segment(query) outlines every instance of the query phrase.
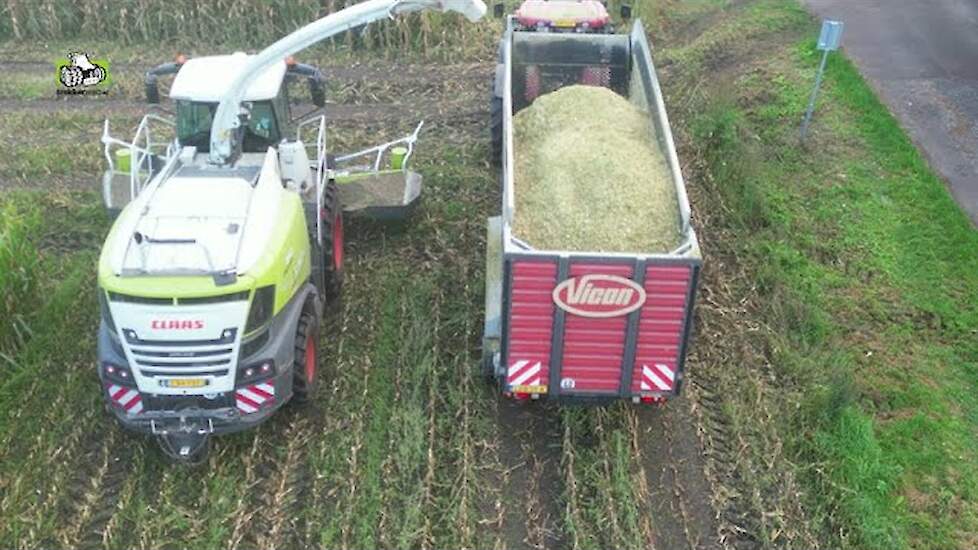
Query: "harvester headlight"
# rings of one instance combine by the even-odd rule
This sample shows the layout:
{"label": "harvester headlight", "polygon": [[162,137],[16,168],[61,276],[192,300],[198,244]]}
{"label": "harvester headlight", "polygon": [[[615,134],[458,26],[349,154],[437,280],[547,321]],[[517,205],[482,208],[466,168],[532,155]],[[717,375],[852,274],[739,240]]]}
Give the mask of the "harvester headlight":
{"label": "harvester headlight", "polygon": [[102,367],[103,374],[105,379],[116,384],[131,387],[136,386],[131,372],[127,367],[103,362]]}
{"label": "harvester headlight", "polygon": [[236,383],[237,386],[246,385],[256,381],[265,379],[274,375],[276,371],[273,360],[267,360],[260,363],[252,364],[239,368]]}
{"label": "harvester headlight", "polygon": [[275,290],[274,284],[256,289],[254,297],[252,301],[245,331],[246,335],[264,326],[270,320],[274,306]]}

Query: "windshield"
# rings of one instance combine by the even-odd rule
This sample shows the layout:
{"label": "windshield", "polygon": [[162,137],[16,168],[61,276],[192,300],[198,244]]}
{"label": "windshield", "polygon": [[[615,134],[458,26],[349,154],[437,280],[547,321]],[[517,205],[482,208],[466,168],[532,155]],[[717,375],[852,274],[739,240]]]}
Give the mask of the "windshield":
{"label": "windshield", "polygon": [[[177,118],[177,133],[180,144],[184,146],[196,146],[199,152],[209,152],[211,126],[214,113],[217,107],[217,103],[204,103],[182,100],[176,102]],[[244,135],[243,152],[264,152],[270,146],[280,141],[280,135],[272,107],[271,101],[264,100],[253,102],[249,123]]]}

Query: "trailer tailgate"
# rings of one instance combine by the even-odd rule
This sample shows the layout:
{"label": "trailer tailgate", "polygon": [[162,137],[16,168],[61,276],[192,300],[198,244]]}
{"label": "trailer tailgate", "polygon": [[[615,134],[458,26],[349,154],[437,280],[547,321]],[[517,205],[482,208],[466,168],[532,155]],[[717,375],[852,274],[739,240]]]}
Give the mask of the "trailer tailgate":
{"label": "trailer tailgate", "polygon": [[682,379],[683,361],[691,323],[690,313],[699,265],[699,260],[678,258],[669,260],[610,257],[567,258],[508,254],[506,264],[505,337],[502,351],[506,370],[504,390],[514,393],[600,398],[635,397],[660,397],[678,394]]}

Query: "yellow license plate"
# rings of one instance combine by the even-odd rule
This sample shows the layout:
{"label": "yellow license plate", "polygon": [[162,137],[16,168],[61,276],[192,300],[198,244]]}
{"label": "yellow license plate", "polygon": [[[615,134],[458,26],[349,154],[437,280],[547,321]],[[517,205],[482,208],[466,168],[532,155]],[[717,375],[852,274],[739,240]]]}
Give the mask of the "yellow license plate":
{"label": "yellow license plate", "polygon": [[164,384],[166,387],[177,388],[198,388],[206,386],[208,382],[208,379],[198,378],[179,378],[177,379],[172,379],[164,380]]}
{"label": "yellow license plate", "polygon": [[577,23],[574,19],[559,19],[554,21],[554,26],[562,28],[571,28],[576,27]]}
{"label": "yellow license plate", "polygon": [[517,385],[512,387],[512,391],[516,393],[520,393],[541,394],[547,393],[548,389],[546,385]]}

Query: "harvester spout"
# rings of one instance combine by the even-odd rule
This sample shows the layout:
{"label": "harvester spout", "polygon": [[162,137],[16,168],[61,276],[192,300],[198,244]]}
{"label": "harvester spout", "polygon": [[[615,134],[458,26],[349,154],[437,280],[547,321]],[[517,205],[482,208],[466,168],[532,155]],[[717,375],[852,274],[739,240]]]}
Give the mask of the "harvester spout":
{"label": "harvester spout", "polygon": [[483,0],[369,0],[328,15],[301,28],[264,49],[252,59],[248,66],[234,81],[222,99],[216,111],[211,129],[209,161],[213,164],[221,165],[229,163],[234,156],[236,148],[240,147],[238,130],[242,123],[241,103],[250,83],[256,76],[287,57],[330,37],[358,26],[403,13],[433,9],[459,12],[472,22],[479,20],[485,13],[486,6]]}

